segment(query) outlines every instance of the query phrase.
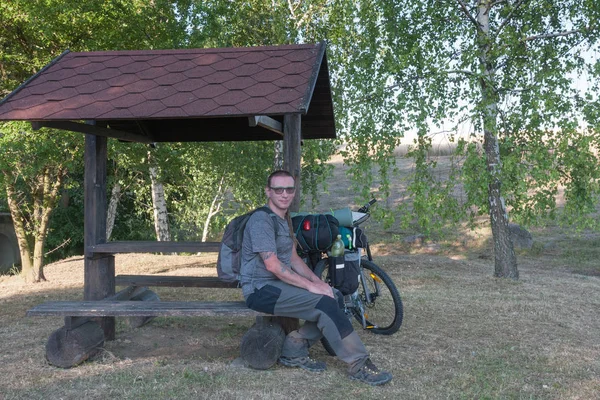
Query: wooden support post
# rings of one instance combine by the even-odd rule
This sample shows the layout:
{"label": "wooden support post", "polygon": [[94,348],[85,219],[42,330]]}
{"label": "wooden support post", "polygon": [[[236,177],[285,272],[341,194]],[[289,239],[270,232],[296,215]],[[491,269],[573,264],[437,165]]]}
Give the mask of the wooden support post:
{"label": "wooden support post", "polygon": [[[296,195],[289,209],[291,212],[299,212],[301,188],[301,114],[286,114],[284,117],[284,129],[283,150],[284,156],[283,165],[283,169],[291,173],[295,179]],[[276,321],[281,325],[286,334],[299,328],[299,321],[297,318],[277,317]]]}
{"label": "wooden support post", "polygon": [[284,129],[283,150],[284,154],[283,169],[291,173],[295,177],[296,195],[293,202],[290,207],[290,211],[299,212],[301,184],[300,180],[301,162],[301,114],[288,114],[284,116]]}
{"label": "wooden support post", "polygon": [[[125,323],[128,327],[133,328],[139,328],[153,320],[156,317],[152,316],[131,316],[125,318]],[[154,292],[146,288],[145,290],[136,295],[131,298],[131,300],[136,301],[160,301],[159,296]]]}
{"label": "wooden support post", "polygon": [[[87,250],[91,246],[106,242],[106,227],[107,205],[106,184],[107,138],[86,133],[85,144],[85,166],[84,189],[85,196],[84,225],[84,245],[85,249],[84,272],[84,300],[101,300],[115,294],[115,267],[113,255],[94,255]],[[115,317],[105,317],[97,319],[104,332],[105,340],[115,340]]]}

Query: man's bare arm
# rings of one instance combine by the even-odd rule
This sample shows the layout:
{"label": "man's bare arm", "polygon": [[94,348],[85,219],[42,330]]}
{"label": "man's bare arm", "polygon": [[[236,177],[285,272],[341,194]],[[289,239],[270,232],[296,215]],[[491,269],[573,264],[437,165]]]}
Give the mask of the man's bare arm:
{"label": "man's bare arm", "polygon": [[297,254],[295,244],[290,261],[293,270],[300,275],[304,277],[315,285],[319,287],[319,291],[325,292],[329,297],[334,297],[333,289],[325,282],[320,279],[307,265],[304,260]]}
{"label": "man's bare arm", "polygon": [[[278,258],[275,253],[271,252],[261,252],[260,255],[268,269],[269,270],[268,264],[278,263],[279,269],[279,274],[285,274],[287,273],[292,274],[296,274],[294,269],[282,263]],[[281,279],[280,275],[272,271],[270,271],[280,278]]]}
{"label": "man's bare arm", "polygon": [[312,282],[320,281],[320,278],[315,275],[314,273],[306,264],[297,254],[294,249],[294,251],[290,260],[292,269],[297,273]]}

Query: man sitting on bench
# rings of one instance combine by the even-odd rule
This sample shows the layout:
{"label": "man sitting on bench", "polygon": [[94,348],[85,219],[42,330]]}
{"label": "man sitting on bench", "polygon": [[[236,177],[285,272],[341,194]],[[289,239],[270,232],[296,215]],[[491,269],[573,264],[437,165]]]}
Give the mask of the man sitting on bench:
{"label": "man sitting on bench", "polygon": [[295,195],[295,180],[288,172],[279,170],[269,175],[265,192],[268,199],[267,206],[278,216],[277,221],[279,225],[276,230],[272,217],[264,212],[255,212],[248,221],[244,233],[242,252],[241,283],[244,297],[249,308],[258,311],[279,316],[298,318],[306,321],[299,329],[291,332],[286,337],[279,362],[284,365],[318,372],[326,369],[325,363],[313,360],[308,357],[308,348],[324,336],[331,346],[338,358],[349,365],[348,372],[350,378],[374,385],[383,385],[393,378],[389,372],[379,371],[371,361],[366,349],[343,310],[343,299],[340,293],[318,278],[297,254],[288,209]]}

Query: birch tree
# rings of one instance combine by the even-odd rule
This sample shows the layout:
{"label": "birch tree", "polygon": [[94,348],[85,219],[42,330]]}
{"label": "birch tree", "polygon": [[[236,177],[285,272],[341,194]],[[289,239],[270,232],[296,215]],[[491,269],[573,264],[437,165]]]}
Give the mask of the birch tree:
{"label": "birch tree", "polygon": [[[495,276],[518,279],[518,269],[507,227],[509,219],[507,208],[526,220],[556,211],[557,185],[567,186],[567,204],[581,204],[582,199],[598,199],[597,172],[580,168],[587,163],[599,164],[591,145],[597,146],[598,130],[586,128],[599,126],[597,113],[591,113],[598,95],[598,19],[600,3],[591,1],[516,0],[512,1],[471,0],[405,1],[334,1],[328,15],[332,43],[335,84],[344,87],[344,92],[337,100],[341,127],[349,142],[345,155],[354,177],[366,196],[373,185],[372,164],[378,163],[382,181],[380,192],[384,197],[389,191],[390,179],[399,179],[389,158],[404,132],[416,132],[414,157],[417,165],[412,191],[413,208],[426,224],[447,210],[450,217],[458,218],[474,205],[478,213],[488,213],[493,233]],[[430,146],[432,133],[438,131],[455,132],[465,123],[471,126],[469,137],[459,143],[466,160],[454,183],[464,183],[468,199],[463,205],[450,202],[452,190],[433,178],[424,155]],[[574,78],[587,75],[590,79],[586,93],[579,93],[573,86]],[[581,132],[592,139],[581,142]],[[481,139],[484,152],[476,145]],[[577,207],[581,216],[587,210]],[[580,158],[573,157],[573,147]]]}
{"label": "birch tree", "polygon": [[43,272],[44,260],[44,247],[48,234],[49,218],[59,198],[59,190],[68,171],[82,166],[78,159],[81,154],[83,139],[73,135],[55,136],[47,128],[33,134],[26,123],[14,123],[0,126],[0,184],[5,190],[18,242],[22,265],[21,274],[27,282],[37,282],[46,280]]}
{"label": "birch tree", "polygon": [[171,237],[170,235],[167,205],[163,183],[159,177],[159,167],[155,161],[151,151],[148,151],[148,167],[151,185],[151,193],[153,209],[154,223],[157,241],[170,241]]}

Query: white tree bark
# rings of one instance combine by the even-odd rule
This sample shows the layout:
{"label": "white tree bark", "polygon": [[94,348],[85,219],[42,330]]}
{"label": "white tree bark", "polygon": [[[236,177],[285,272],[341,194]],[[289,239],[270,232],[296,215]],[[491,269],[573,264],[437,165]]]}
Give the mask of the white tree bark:
{"label": "white tree bark", "polygon": [[282,140],[278,140],[274,142],[275,153],[274,151],[274,170],[279,170],[283,169],[284,159],[284,147],[283,142]]}
{"label": "white tree bark", "polygon": [[490,45],[490,22],[489,15],[491,4],[489,0],[480,0],[476,20],[479,31],[479,61],[484,72],[480,80],[480,86],[482,97],[482,101],[485,107],[483,114],[484,146],[490,180],[488,187],[488,197],[490,218],[494,245],[495,269],[494,276],[515,279],[519,277],[515,252],[508,227],[509,218],[501,191],[501,181],[500,174],[502,166],[501,162],[497,132],[498,102],[494,87],[495,77],[495,69],[489,57]]}
{"label": "white tree bark", "polygon": [[208,212],[204,225],[202,237],[202,242],[206,242],[208,235],[211,220],[213,216],[219,213],[223,200],[224,178],[224,174],[220,181],[219,186],[217,192],[214,197]]}
{"label": "white tree bark", "polygon": [[117,212],[117,208],[121,195],[121,186],[119,182],[115,182],[111,192],[111,196],[107,212],[106,235],[106,240],[109,241],[111,236],[112,230],[113,230]]}
{"label": "white tree bark", "polygon": [[151,188],[153,205],[154,221],[156,236],[158,241],[170,241],[170,232],[169,228],[167,207],[163,184],[158,179],[158,167],[153,164],[151,155],[149,151],[148,155],[149,165],[150,163],[149,171],[151,182]]}

